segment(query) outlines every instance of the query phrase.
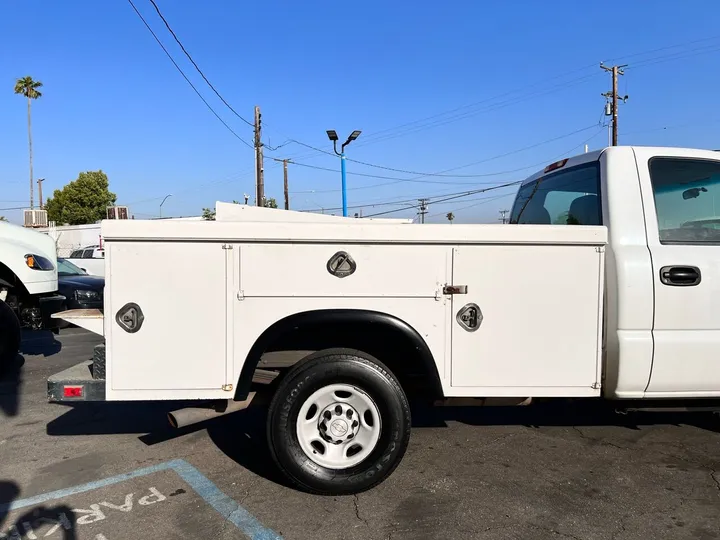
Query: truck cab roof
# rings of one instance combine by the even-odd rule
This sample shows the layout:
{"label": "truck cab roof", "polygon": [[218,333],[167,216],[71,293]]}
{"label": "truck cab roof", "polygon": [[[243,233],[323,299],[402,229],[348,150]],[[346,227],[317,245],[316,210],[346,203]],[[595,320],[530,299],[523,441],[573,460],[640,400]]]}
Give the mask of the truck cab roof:
{"label": "truck cab roof", "polygon": [[660,155],[695,157],[704,157],[710,159],[720,159],[720,151],[716,150],[702,150],[695,148],[669,147],[661,147],[635,145],[631,146],[612,146],[562,159],[550,164],[543,169],[535,173],[522,181],[521,186],[531,183],[543,176],[555,170],[562,168],[566,169],[575,166],[599,160],[602,154],[609,152],[616,152],[633,151],[637,149],[642,149]]}

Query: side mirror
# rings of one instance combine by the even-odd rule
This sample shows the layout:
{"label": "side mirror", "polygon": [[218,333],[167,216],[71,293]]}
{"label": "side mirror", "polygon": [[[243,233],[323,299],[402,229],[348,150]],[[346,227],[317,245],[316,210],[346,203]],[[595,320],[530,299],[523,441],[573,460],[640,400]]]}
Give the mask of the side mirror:
{"label": "side mirror", "polygon": [[684,191],[682,195],[684,200],[687,200],[692,198],[696,198],[699,196],[700,192],[707,192],[707,190],[704,186],[700,188],[692,188]]}

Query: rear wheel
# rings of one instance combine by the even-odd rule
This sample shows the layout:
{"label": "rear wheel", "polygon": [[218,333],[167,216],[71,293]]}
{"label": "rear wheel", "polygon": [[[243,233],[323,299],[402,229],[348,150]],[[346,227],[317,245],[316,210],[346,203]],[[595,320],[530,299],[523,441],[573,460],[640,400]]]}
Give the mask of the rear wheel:
{"label": "rear wheel", "polygon": [[295,483],[305,490],[326,494],[341,494],[356,493],[370,488],[387,478],[399,464],[406,450],[410,433],[410,412],[407,399],[395,376],[377,360],[362,352],[344,349],[334,349],[313,353],[293,368],[283,379],[276,391],[269,408],[268,421],[268,439],[273,456],[280,469]]}
{"label": "rear wheel", "polygon": [[20,322],[13,311],[4,301],[0,301],[0,374],[6,371],[11,363],[14,361],[19,351],[21,336]]}

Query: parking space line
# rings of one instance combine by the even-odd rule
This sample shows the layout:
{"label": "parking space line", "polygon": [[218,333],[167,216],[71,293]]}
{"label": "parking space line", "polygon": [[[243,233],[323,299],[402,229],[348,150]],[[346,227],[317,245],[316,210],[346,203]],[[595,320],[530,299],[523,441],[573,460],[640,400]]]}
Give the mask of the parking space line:
{"label": "parking space line", "polygon": [[177,459],[108,478],[27,498],[0,504],[0,513],[5,513],[54,500],[67,497],[120,483],[132,479],[167,470],[173,470],[208,504],[252,540],[282,540],[281,536],[263,525],[244,508],[221,491],[215,484],[189,463],[181,459]]}

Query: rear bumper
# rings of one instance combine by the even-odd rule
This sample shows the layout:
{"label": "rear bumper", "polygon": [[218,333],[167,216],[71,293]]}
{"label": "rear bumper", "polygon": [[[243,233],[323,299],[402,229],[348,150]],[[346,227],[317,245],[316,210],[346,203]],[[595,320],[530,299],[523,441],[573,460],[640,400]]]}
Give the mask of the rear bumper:
{"label": "rear bumper", "polygon": [[105,346],[101,344],[95,347],[93,361],[85,361],[53,375],[48,378],[47,382],[48,402],[93,401],[106,401],[105,356]]}

